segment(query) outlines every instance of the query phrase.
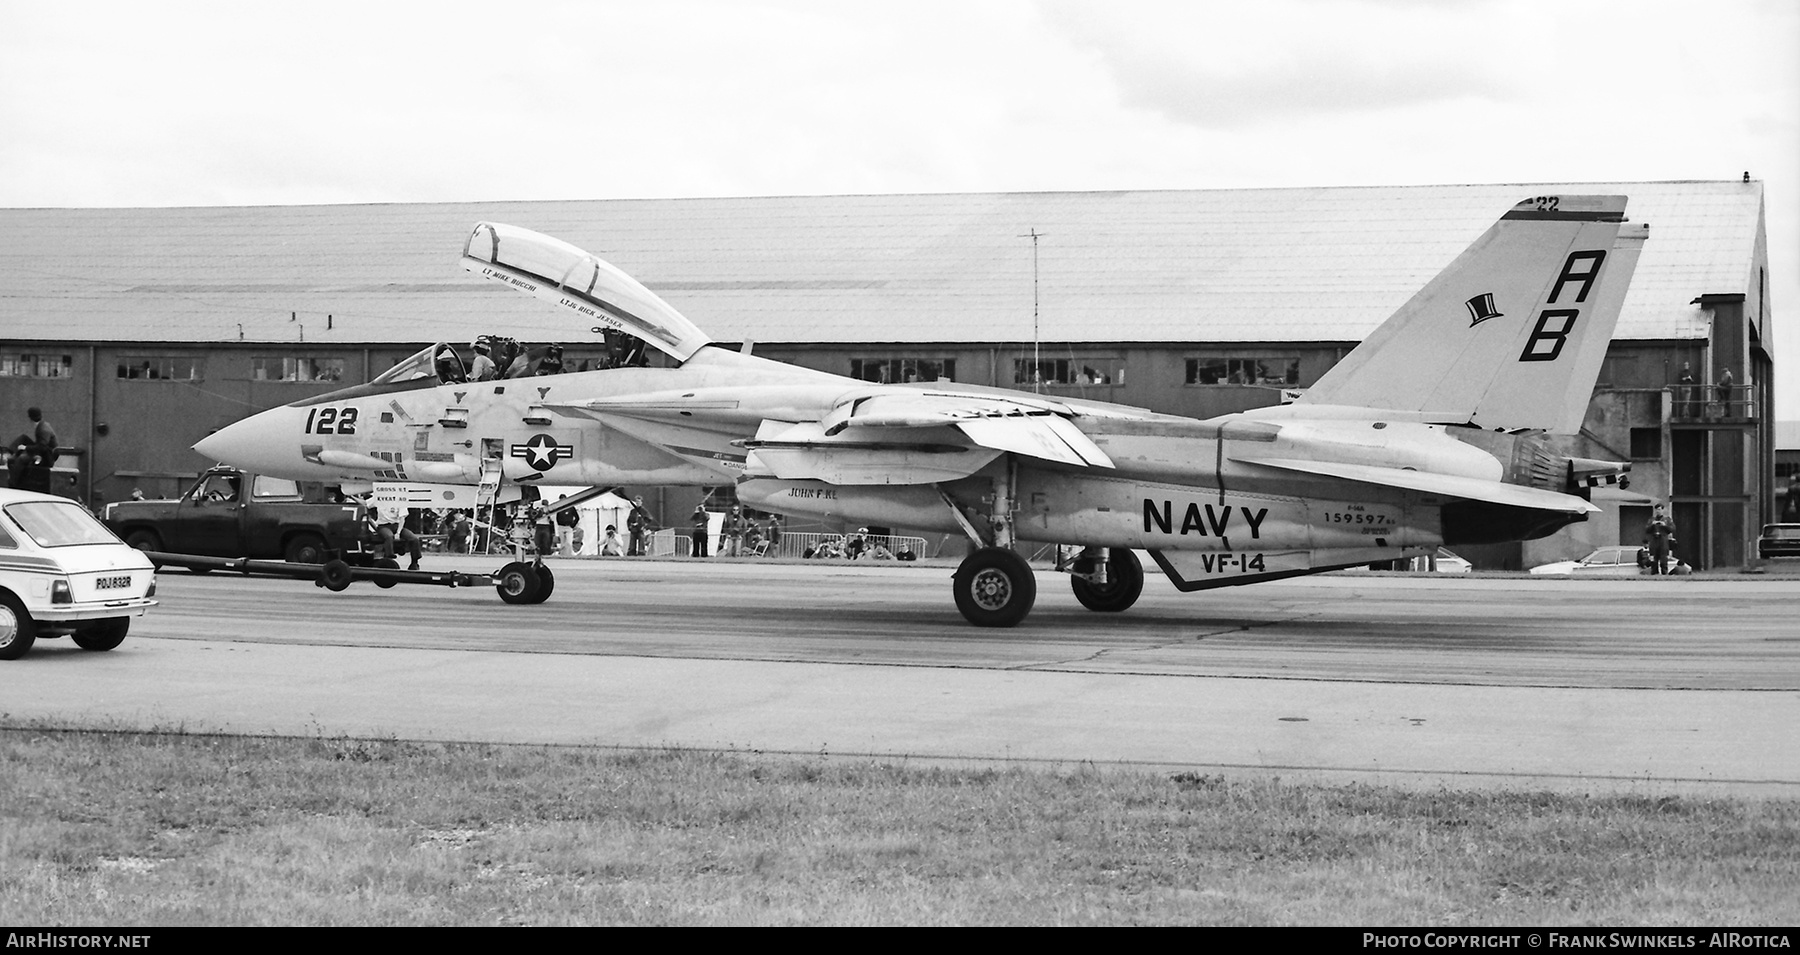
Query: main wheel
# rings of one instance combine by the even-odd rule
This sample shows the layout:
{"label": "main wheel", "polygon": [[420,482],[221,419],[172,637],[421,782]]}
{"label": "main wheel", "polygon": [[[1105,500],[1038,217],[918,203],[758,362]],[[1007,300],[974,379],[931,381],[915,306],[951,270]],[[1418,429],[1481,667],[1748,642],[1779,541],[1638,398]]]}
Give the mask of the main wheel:
{"label": "main wheel", "polygon": [[1035,576],[1025,559],[1005,548],[988,547],[975,551],[960,564],[954,576],[953,590],[957,608],[970,623],[984,627],[1011,627],[1020,622],[1029,612],[1035,600],[1036,591]]}
{"label": "main wheel", "polygon": [[1110,551],[1108,583],[1102,585],[1096,584],[1080,576],[1070,576],[1072,588],[1078,601],[1090,610],[1101,612],[1121,612],[1132,606],[1141,594],[1145,579],[1142,564],[1133,551],[1125,548],[1115,548]]}
{"label": "main wheel", "polygon": [[[389,558],[375,560],[373,567],[380,569],[398,570],[400,566],[397,560]],[[397,581],[385,578],[376,578],[374,582],[382,589],[390,589],[397,585]]]}
{"label": "main wheel", "polygon": [[108,651],[119,646],[128,633],[130,620],[127,616],[102,619],[77,630],[72,637],[76,645],[85,650],[94,651]]}
{"label": "main wheel", "polygon": [[341,559],[334,559],[326,562],[321,566],[320,579],[324,587],[334,592],[340,592],[347,588],[353,580],[350,565]]}
{"label": "main wheel", "polygon": [[553,591],[555,583],[555,577],[549,566],[540,564],[534,567],[539,583],[539,590],[533,599],[528,602],[536,604],[545,602]]}
{"label": "main wheel", "polygon": [[8,592],[0,591],[0,660],[15,660],[25,655],[33,645],[36,635],[36,623],[19,600]]}
{"label": "main wheel", "polygon": [[539,574],[529,563],[516,561],[506,564],[495,576],[495,585],[497,593],[504,602],[511,604],[526,604],[534,602],[540,587]]}
{"label": "main wheel", "polygon": [[326,548],[325,541],[319,535],[310,533],[295,534],[284,547],[284,558],[289,562],[315,564],[323,563],[326,558]]}

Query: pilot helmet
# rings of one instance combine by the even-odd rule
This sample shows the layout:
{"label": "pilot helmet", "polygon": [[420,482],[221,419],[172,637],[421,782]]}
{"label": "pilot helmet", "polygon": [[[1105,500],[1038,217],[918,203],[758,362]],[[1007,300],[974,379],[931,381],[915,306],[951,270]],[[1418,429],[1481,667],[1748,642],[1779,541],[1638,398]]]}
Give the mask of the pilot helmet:
{"label": "pilot helmet", "polygon": [[471,342],[471,348],[478,352],[485,353],[490,350],[491,345],[489,336],[485,335],[480,335]]}
{"label": "pilot helmet", "polygon": [[563,353],[563,345],[552,343],[545,346],[545,357],[561,357]]}

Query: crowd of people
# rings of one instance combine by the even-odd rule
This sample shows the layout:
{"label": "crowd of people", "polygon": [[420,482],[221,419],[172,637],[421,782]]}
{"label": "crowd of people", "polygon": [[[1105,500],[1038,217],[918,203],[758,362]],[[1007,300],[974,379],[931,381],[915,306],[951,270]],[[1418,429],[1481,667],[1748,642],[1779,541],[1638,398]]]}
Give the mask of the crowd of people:
{"label": "crowd of people", "polygon": [[622,367],[641,367],[647,364],[647,354],[641,341],[621,334],[609,333],[605,337],[605,356],[577,361],[565,361],[564,345],[554,343],[532,346],[504,336],[480,335],[470,342],[466,358],[449,344],[439,344],[432,360],[439,381],[447,383],[476,382]]}
{"label": "crowd of people", "polygon": [[[754,556],[765,556],[778,550],[782,535],[780,515],[771,514],[761,522],[746,514],[740,505],[734,505],[722,516],[715,555],[723,557]],[[690,518],[690,555],[696,557],[708,557],[711,516],[702,502],[697,504]]]}

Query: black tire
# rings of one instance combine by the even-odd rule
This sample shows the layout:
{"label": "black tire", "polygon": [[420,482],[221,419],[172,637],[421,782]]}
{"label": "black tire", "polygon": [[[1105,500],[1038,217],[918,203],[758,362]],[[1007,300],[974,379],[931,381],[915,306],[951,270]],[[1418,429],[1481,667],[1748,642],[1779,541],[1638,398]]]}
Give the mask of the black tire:
{"label": "black tire", "polygon": [[503,601],[510,604],[528,604],[534,602],[540,587],[540,580],[537,571],[528,563],[515,561],[504,566],[494,577],[496,591]]}
{"label": "black tire", "polygon": [[1141,595],[1145,578],[1142,564],[1133,551],[1125,548],[1115,548],[1110,551],[1109,582],[1104,585],[1097,585],[1079,575],[1070,578],[1073,591],[1078,601],[1088,609],[1099,612],[1121,612],[1132,606]]}
{"label": "black tire", "polygon": [[970,623],[981,627],[1011,627],[1023,620],[1034,604],[1036,593],[1035,576],[1025,559],[1005,548],[988,547],[975,551],[960,564],[953,578],[953,592],[957,608]]}
{"label": "black tire", "polygon": [[326,562],[321,566],[320,580],[325,588],[334,592],[340,592],[347,588],[354,579],[349,564],[342,560],[334,559]]}
{"label": "black tire", "polygon": [[[398,570],[400,565],[397,560],[384,558],[374,561],[374,567],[380,569]],[[383,578],[376,578],[374,582],[382,589],[390,589],[397,585],[397,581]]]}
{"label": "black tire", "polygon": [[291,563],[322,564],[327,560],[326,544],[321,536],[311,533],[300,533],[289,539],[284,548],[284,559]]}
{"label": "black tire", "polygon": [[538,591],[530,603],[541,604],[549,598],[554,589],[555,581],[554,574],[548,566],[540,564],[534,567],[539,583]]}
{"label": "black tire", "polygon": [[16,660],[25,655],[35,642],[37,628],[34,620],[19,600],[9,592],[0,591],[0,660]]}
{"label": "black tire", "polygon": [[109,651],[120,645],[127,635],[131,619],[127,617],[114,617],[97,621],[79,628],[72,637],[75,644],[85,650],[98,652]]}

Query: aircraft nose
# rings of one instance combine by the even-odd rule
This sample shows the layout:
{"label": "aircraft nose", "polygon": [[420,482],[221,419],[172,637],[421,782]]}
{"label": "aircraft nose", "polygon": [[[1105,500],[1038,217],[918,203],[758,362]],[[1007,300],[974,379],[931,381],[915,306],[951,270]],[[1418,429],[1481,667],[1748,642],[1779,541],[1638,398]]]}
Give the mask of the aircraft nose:
{"label": "aircraft nose", "polygon": [[257,414],[222,428],[193,445],[194,450],[209,459],[248,470],[264,473],[277,473],[300,461],[299,449],[290,443],[284,447],[278,436],[284,433],[275,419],[286,409],[277,408]]}

